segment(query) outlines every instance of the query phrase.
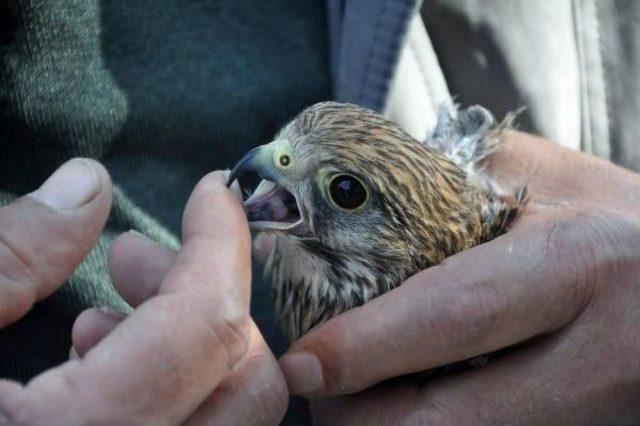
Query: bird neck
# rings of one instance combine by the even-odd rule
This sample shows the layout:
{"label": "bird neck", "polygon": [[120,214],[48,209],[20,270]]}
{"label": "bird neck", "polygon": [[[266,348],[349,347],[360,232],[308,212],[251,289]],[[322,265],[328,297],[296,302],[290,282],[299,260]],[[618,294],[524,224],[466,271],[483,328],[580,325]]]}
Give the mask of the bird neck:
{"label": "bird neck", "polygon": [[275,305],[276,315],[283,331],[289,341],[295,340],[310,329],[347,310],[363,304],[377,296],[388,291],[402,283],[412,272],[411,260],[407,258],[405,262],[398,262],[398,258],[388,259],[381,255],[374,258],[369,255],[360,256],[356,253],[337,250],[320,249],[318,241],[300,240],[286,236],[278,236],[274,249],[265,267],[265,272],[271,276]]}

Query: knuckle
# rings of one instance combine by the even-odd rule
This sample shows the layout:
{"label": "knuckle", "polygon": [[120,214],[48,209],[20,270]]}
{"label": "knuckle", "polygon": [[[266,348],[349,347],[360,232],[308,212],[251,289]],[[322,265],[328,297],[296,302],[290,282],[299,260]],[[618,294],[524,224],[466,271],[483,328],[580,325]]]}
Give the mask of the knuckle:
{"label": "knuckle", "polygon": [[5,422],[1,423],[14,426],[24,426],[36,424],[35,416],[36,418],[35,412],[38,407],[34,407],[25,396],[26,396],[25,388],[21,385],[16,384],[15,387],[7,392],[7,389],[3,389],[3,396],[2,401],[0,404],[0,417]]}
{"label": "knuckle", "polygon": [[0,228],[0,292],[3,298],[2,305],[9,309],[3,311],[1,316],[10,316],[9,320],[28,309],[35,301],[37,297],[37,293],[34,283],[37,283],[40,278],[36,274],[33,263],[31,259],[24,249],[21,248]]}
{"label": "knuckle", "polygon": [[[639,257],[636,241],[640,235],[640,222],[621,211],[599,206],[586,206],[579,208],[567,209],[561,214],[546,218],[542,225],[545,244],[544,253],[546,259],[561,259],[561,266],[553,270],[555,281],[561,283],[562,295],[568,300],[577,317],[589,303],[597,288],[615,281],[614,275],[630,261],[636,261]],[[635,259],[630,259],[635,255]]]}
{"label": "knuckle", "polygon": [[25,284],[34,281],[37,277],[35,273],[33,262],[26,249],[20,246],[19,240],[17,241],[4,229],[0,226],[0,272],[2,281],[24,286]]}
{"label": "knuckle", "polygon": [[588,242],[589,225],[591,213],[583,210],[570,210],[561,215],[547,218],[543,221],[541,229],[544,240],[544,255],[553,258],[557,258],[562,257],[564,262],[570,262],[575,267],[582,266],[574,263],[582,261],[581,256],[575,256],[580,252],[575,248],[579,248]]}
{"label": "knuckle", "polygon": [[[242,401],[242,406],[246,407],[246,411],[241,414],[240,418],[248,424],[263,425],[274,425],[279,423],[285,414],[288,402],[288,392],[286,384],[275,359],[270,352],[259,352],[244,359],[241,368],[237,370],[238,375],[231,376],[218,387],[213,395],[217,395],[218,401],[227,401],[226,397]],[[226,405],[217,405],[217,407],[226,407]]]}
{"label": "knuckle", "polygon": [[555,214],[543,217],[540,226],[539,231],[544,238],[547,253],[555,254],[557,252],[565,252],[567,247],[571,244],[571,239],[576,236],[576,232],[582,228],[582,222],[590,213],[581,209],[572,209],[564,210],[561,214]]}
{"label": "knuckle", "polygon": [[467,347],[472,343],[479,341],[490,333],[504,308],[504,303],[496,286],[490,279],[484,278],[468,286],[462,291],[458,288],[444,291],[444,295],[438,307],[440,311],[436,318],[443,334],[450,336],[450,343],[457,342],[461,348]]}
{"label": "knuckle", "polygon": [[[323,377],[325,382],[325,389],[338,391],[342,394],[354,392],[362,388],[362,382],[368,379],[367,375],[363,377],[357,372],[362,371],[357,359],[367,355],[362,353],[363,348],[353,344],[354,340],[347,337],[351,332],[349,327],[355,325],[352,321],[349,326],[346,322],[330,322],[323,325],[317,332],[313,332],[311,340],[306,340],[302,349],[317,354],[321,360]],[[346,317],[339,320],[344,321]]]}
{"label": "knuckle", "polygon": [[212,319],[210,315],[203,313],[204,318],[212,343],[213,350],[217,352],[221,349],[226,353],[228,365],[230,371],[245,355],[249,346],[251,320],[245,313],[232,310],[229,310],[216,318]]}

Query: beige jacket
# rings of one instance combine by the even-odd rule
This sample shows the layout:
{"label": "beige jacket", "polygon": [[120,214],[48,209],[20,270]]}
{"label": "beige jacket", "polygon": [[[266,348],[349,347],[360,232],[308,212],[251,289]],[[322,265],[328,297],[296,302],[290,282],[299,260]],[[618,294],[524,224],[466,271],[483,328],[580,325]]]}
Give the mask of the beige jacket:
{"label": "beige jacket", "polygon": [[565,146],[585,151],[636,170],[640,170],[640,35],[640,2],[631,0],[425,0],[412,19],[386,102],[385,113],[419,138],[424,137],[435,122],[437,106],[452,99],[463,105],[478,103],[485,105],[499,117],[522,106],[527,107],[519,122],[520,128],[540,134]]}

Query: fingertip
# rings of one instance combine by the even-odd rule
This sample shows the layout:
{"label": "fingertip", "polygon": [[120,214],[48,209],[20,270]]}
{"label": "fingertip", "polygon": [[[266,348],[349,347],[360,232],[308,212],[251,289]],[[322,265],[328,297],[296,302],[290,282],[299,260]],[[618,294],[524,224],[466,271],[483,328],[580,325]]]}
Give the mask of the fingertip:
{"label": "fingertip", "polygon": [[315,354],[304,351],[287,353],[279,359],[279,363],[290,393],[294,395],[310,395],[315,394],[323,390],[324,386],[324,382],[322,366],[319,359]]}
{"label": "fingertip", "polygon": [[209,173],[202,177],[196,185],[196,189],[201,188],[205,188],[209,190],[227,190],[226,182],[228,177],[226,172],[221,170],[217,170]]}
{"label": "fingertip", "polygon": [[110,276],[115,288],[119,292],[119,284],[126,276],[128,272],[131,259],[129,255],[129,250],[130,240],[136,237],[129,232],[121,234],[113,240],[109,249],[107,262]]}
{"label": "fingertip", "polygon": [[327,397],[351,394],[363,390],[388,377],[380,377],[386,368],[389,360],[394,358],[397,354],[393,353],[396,345],[394,331],[389,325],[395,322],[396,318],[386,312],[384,321],[379,319],[381,311],[386,310],[378,304],[383,296],[364,305],[347,311],[312,329],[291,345],[289,349],[280,359],[281,368],[286,379],[291,393],[298,395]]}
{"label": "fingertip", "polygon": [[100,184],[100,189],[111,189],[112,182],[110,175],[108,171],[104,165],[98,161],[94,159],[85,157],[77,157],[68,161],[72,162],[77,161],[82,162],[91,167],[96,174],[98,180]]}
{"label": "fingertip", "polygon": [[90,308],[84,311],[79,315],[74,323],[72,330],[72,337],[73,347],[79,357],[83,356],[115,328],[127,315],[110,308],[104,307],[100,308]]}
{"label": "fingertip", "polygon": [[[191,203],[201,202],[199,203],[207,202],[214,204],[225,209],[242,210],[239,200],[236,196],[226,185],[225,171],[215,171],[206,175],[197,183],[191,196],[187,204],[187,211]],[[216,205],[211,206],[216,208]]]}
{"label": "fingertip", "polygon": [[176,255],[174,250],[159,245],[141,233],[132,230],[118,236],[112,244],[109,254],[109,271],[115,288],[125,301],[135,308],[149,298],[156,294],[166,273],[169,269]]}
{"label": "fingertip", "polygon": [[152,243],[150,239],[136,231],[131,230],[117,236],[110,246],[108,257],[108,264],[111,276],[117,289],[117,283],[119,283],[130,270],[129,266],[134,266],[132,257],[137,250],[148,247]]}
{"label": "fingertip", "polygon": [[63,164],[51,174],[47,180],[36,190],[29,194],[28,197],[58,211],[65,211],[79,208],[92,203],[95,199],[106,198],[111,201],[111,181],[107,170],[97,161],[87,158],[73,158]]}
{"label": "fingertip", "polygon": [[[194,194],[202,192],[212,195],[222,196],[227,197],[234,202],[234,205],[240,206],[242,198],[238,197],[239,193],[239,187],[236,181],[230,188],[227,187],[227,173],[224,171],[214,171],[206,175],[199,181],[194,190]],[[238,192],[234,191],[234,187],[238,189]]]}
{"label": "fingertip", "polygon": [[[232,193],[241,204],[243,200],[242,193],[238,180],[234,180],[229,187],[229,188]],[[227,186],[229,182],[228,182],[231,171],[230,169],[227,169],[223,171],[223,176],[225,184]]]}
{"label": "fingertip", "polygon": [[223,171],[216,171],[204,176],[196,186],[187,204],[183,218],[183,239],[186,240],[196,234],[210,234],[218,237],[236,240],[241,236],[245,244],[246,253],[250,253],[250,234],[247,219],[241,204],[237,197],[226,187],[224,173]]}
{"label": "fingertip", "polygon": [[20,198],[0,209],[0,263],[3,269],[0,281],[1,304],[0,326],[8,324],[23,315],[35,301],[46,297],[64,282],[86,255],[97,239],[107,219],[111,202],[111,181],[105,168],[93,159],[77,158],[64,163],[35,191]]}

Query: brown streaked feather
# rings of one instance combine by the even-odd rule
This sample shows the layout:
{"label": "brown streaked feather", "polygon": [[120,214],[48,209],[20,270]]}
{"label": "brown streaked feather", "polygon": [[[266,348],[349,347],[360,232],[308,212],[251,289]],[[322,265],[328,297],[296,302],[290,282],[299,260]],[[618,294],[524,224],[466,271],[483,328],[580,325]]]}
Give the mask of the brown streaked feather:
{"label": "brown streaked feather", "polygon": [[[425,143],[417,141],[393,123],[373,112],[353,105],[328,102],[314,105],[304,111],[283,129],[279,136],[290,141],[298,163],[305,165],[300,179],[307,189],[305,201],[310,217],[310,234],[302,236],[278,234],[276,247],[267,264],[266,271],[272,275],[277,310],[281,326],[291,341],[315,326],[346,310],[362,304],[399,285],[412,274],[439,263],[447,257],[487,241],[506,232],[526,203],[526,187],[512,196],[502,196],[492,181],[483,174],[480,162],[498,147],[503,130],[510,122],[496,125],[490,113],[479,106],[460,111],[452,107],[443,108],[434,134]],[[355,175],[371,189],[372,201],[369,210],[348,215],[329,209],[316,189],[316,178],[324,170],[334,170]]]}

